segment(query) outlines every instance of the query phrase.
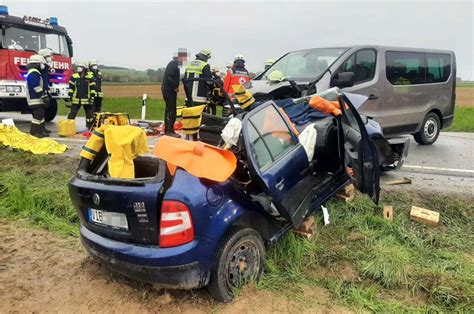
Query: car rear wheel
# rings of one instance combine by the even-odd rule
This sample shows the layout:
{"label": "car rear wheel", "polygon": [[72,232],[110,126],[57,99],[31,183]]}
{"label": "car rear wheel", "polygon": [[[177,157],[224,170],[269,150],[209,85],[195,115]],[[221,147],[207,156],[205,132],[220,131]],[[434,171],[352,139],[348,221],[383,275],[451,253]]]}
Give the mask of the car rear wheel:
{"label": "car rear wheel", "polygon": [[263,272],[265,255],[265,248],[262,238],[258,232],[249,228],[243,229],[232,229],[221,241],[211,273],[210,283],[207,288],[212,297],[221,302],[229,302],[233,299],[233,295],[235,290],[251,280],[258,280]]}
{"label": "car rear wheel", "polygon": [[414,138],[416,142],[422,145],[430,145],[434,143],[437,139],[439,135],[441,127],[440,119],[436,113],[430,112],[425,118],[423,122],[422,126],[419,132],[414,135]]}

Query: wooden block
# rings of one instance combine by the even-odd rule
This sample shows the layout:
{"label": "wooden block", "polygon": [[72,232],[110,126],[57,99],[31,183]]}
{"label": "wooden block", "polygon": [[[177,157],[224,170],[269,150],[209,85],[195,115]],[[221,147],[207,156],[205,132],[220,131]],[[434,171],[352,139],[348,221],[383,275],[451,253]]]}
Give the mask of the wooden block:
{"label": "wooden block", "polygon": [[311,216],[306,219],[305,219],[297,230],[303,232],[311,233],[314,231],[315,225],[315,221],[314,216]]}
{"label": "wooden block", "polygon": [[410,218],[413,220],[432,226],[434,226],[438,225],[440,216],[441,215],[437,212],[433,211],[423,208],[415,206],[412,206],[410,214]]}
{"label": "wooden block", "polygon": [[393,220],[393,206],[389,205],[384,205],[383,208],[383,213],[384,219],[391,221]]}
{"label": "wooden block", "polygon": [[407,184],[411,184],[412,182],[412,180],[408,178],[404,177],[403,179],[395,180],[390,181],[385,184],[392,185],[396,185]]}
{"label": "wooden block", "polygon": [[345,186],[338,191],[337,192],[337,193],[349,196],[351,195],[351,193],[355,191],[355,188],[353,184],[349,184]]}
{"label": "wooden block", "polygon": [[314,234],[314,233],[299,231],[301,230],[294,230],[295,233],[300,235],[308,239],[310,239]]}
{"label": "wooden block", "polygon": [[354,200],[355,196],[355,192],[353,192],[349,195],[347,195],[336,193],[336,197],[340,200],[346,203],[352,202]]}

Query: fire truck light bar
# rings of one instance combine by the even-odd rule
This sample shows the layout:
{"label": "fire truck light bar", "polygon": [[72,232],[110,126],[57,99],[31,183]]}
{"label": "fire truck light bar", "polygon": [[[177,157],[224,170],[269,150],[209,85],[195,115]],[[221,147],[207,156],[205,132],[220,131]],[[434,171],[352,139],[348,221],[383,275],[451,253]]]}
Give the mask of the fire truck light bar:
{"label": "fire truck light bar", "polygon": [[7,15],[9,14],[8,9],[8,7],[4,5],[0,5],[0,14],[3,15]]}

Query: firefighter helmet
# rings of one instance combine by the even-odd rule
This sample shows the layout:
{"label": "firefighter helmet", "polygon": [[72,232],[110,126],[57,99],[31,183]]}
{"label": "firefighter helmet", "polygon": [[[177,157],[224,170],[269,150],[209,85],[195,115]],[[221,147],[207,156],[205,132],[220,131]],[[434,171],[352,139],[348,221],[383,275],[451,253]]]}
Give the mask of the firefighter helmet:
{"label": "firefighter helmet", "polygon": [[274,64],[276,60],[274,58],[270,58],[266,60],[265,65],[267,67],[269,67]]}
{"label": "firefighter helmet", "polygon": [[209,49],[202,49],[196,56],[200,55],[208,59],[212,58],[211,57],[211,50]]}
{"label": "firefighter helmet", "polygon": [[52,50],[48,48],[44,48],[46,49],[40,49],[37,53],[46,59],[48,57],[52,57]]}
{"label": "firefighter helmet", "polygon": [[77,62],[76,66],[79,67],[88,68],[88,64],[84,61],[80,61],[78,62]]}
{"label": "firefighter helmet", "polygon": [[98,65],[97,61],[94,59],[93,59],[89,61],[89,67],[91,67],[95,65]]}
{"label": "firefighter helmet", "polygon": [[36,54],[31,56],[30,55],[29,62],[31,64],[46,64],[46,61],[44,57],[40,55]]}
{"label": "firefighter helmet", "polygon": [[273,71],[267,76],[267,77],[269,81],[274,82],[280,82],[284,80],[284,76],[282,72],[277,70]]}
{"label": "firefighter helmet", "polygon": [[238,54],[234,57],[234,61],[241,60],[245,61],[244,56],[242,54]]}

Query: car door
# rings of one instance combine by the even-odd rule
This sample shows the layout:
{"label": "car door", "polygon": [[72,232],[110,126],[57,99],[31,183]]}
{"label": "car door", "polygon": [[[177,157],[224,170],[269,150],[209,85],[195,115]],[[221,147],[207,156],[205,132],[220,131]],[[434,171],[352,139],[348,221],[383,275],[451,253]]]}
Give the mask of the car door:
{"label": "car door", "polygon": [[[375,145],[369,137],[366,129],[361,117],[357,111],[354,105],[350,100],[351,96],[343,94],[339,97],[340,106],[342,113],[341,121],[344,140],[344,159],[347,172],[353,184],[359,191],[368,195],[372,198],[374,202],[378,203],[380,188],[379,182],[380,178],[378,158],[377,151]],[[359,101],[360,95],[354,95],[354,100]]]}
{"label": "car door", "polygon": [[253,110],[244,117],[242,128],[242,132],[248,159],[248,165],[254,179],[263,190],[279,213],[295,226],[299,225],[309,210],[312,195],[311,174],[307,154],[294,133],[273,102],[270,101]]}
{"label": "car door", "polygon": [[372,48],[365,48],[357,51],[350,56],[338,69],[334,74],[333,77],[341,72],[350,72],[354,73],[354,86],[344,88],[343,91],[348,92],[355,93],[367,96],[368,99],[359,110],[363,113],[378,120],[380,118],[381,104],[381,96],[383,85],[380,87],[379,72],[381,61],[376,50]]}

